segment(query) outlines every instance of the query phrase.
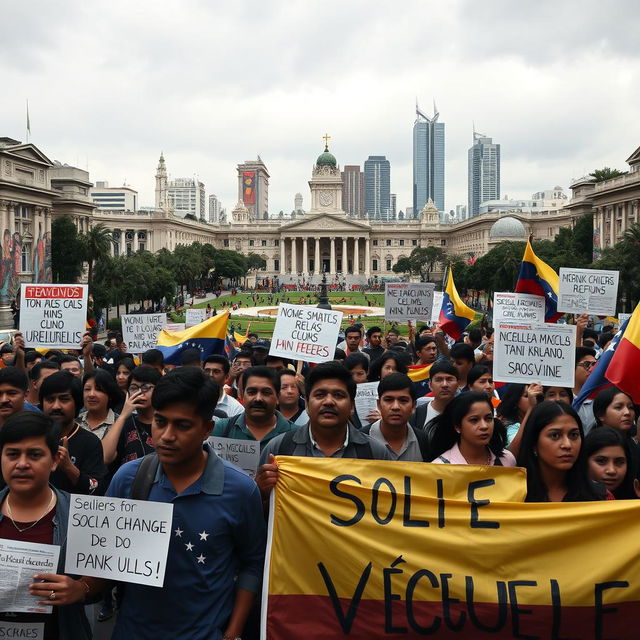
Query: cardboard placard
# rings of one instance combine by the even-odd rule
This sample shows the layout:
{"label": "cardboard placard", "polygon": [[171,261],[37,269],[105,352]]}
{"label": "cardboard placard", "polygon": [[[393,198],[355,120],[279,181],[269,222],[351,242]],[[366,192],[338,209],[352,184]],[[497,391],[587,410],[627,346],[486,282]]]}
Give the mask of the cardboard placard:
{"label": "cardboard placard", "polygon": [[432,312],[434,304],[434,291],[435,285],[431,283],[385,283],[385,320],[402,322],[411,321],[419,321],[430,322],[432,318]]}
{"label": "cardboard placard", "polygon": [[495,381],[530,384],[535,381],[543,385],[573,388],[575,380],[575,361],[576,329],[575,325],[511,323],[503,320],[495,324],[493,377]]}
{"label": "cardboard placard", "polygon": [[356,390],[356,396],[354,401],[356,412],[362,424],[364,425],[368,424],[367,416],[371,410],[377,410],[378,388],[379,382],[365,382],[357,385]]}
{"label": "cardboard placard", "polygon": [[156,313],[152,314],[129,314],[121,316],[122,324],[122,331],[123,339],[130,353],[140,353],[156,347],[158,334],[166,327],[166,313]]}
{"label": "cardboard placard", "polygon": [[20,330],[23,335],[26,347],[57,349],[78,349],[83,335],[87,330],[88,286],[80,284],[64,285],[32,284],[21,284],[20,305]]}
{"label": "cardboard placard", "polygon": [[230,462],[254,478],[257,470],[260,457],[260,442],[252,440],[238,439],[214,436],[209,436],[208,441],[211,445],[218,456]]}
{"label": "cardboard placard", "polygon": [[186,310],[185,319],[185,328],[190,328],[188,327],[194,326],[206,320],[206,308],[190,308]]}
{"label": "cardboard placard", "polygon": [[603,315],[604,316],[615,315],[619,277],[619,271],[582,269],[574,268],[560,268],[559,273],[558,311],[564,313]]}
{"label": "cardboard placard", "polygon": [[439,321],[440,312],[442,307],[444,292],[434,291],[434,299],[432,312],[431,319],[431,324],[435,323]]}
{"label": "cardboard placard", "polygon": [[273,333],[269,355],[275,355],[287,358],[318,363],[332,360],[334,355],[339,331],[343,315],[341,311],[326,310],[308,306],[280,303]]}
{"label": "cardboard placard", "polygon": [[158,587],[163,585],[172,525],[173,505],[168,503],[93,496],[72,495],[69,514],[65,573],[91,576]]}
{"label": "cardboard placard", "polygon": [[544,323],[545,309],[545,300],[543,296],[520,293],[504,292],[495,292],[493,306],[493,320],[494,324],[499,321],[520,322]]}

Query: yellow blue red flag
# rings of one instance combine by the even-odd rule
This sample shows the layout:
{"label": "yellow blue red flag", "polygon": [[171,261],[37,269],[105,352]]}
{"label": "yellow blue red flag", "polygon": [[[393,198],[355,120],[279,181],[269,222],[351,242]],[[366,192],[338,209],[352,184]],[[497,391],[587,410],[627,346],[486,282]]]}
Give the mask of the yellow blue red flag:
{"label": "yellow blue red flag", "polygon": [[545,322],[555,323],[563,314],[557,312],[559,277],[557,273],[534,253],[530,241],[527,241],[515,290],[516,292],[536,295],[545,297]]}
{"label": "yellow blue red flag", "polygon": [[449,273],[446,287],[443,298],[439,319],[440,328],[448,335],[455,340],[459,340],[466,327],[475,319],[475,312],[462,301],[458,293],[455,285],[451,268],[449,268]]}

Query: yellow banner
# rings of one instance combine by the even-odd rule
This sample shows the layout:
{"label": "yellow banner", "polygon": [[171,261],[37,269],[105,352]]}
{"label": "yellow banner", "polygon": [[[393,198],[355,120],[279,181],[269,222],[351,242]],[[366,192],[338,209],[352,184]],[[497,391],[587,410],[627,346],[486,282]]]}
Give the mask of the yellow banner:
{"label": "yellow banner", "polygon": [[639,638],[637,623],[640,612],[640,501],[608,501],[592,503],[525,504],[526,478],[524,469],[360,460],[278,457],[280,476],[272,508],[263,615],[263,639],[284,640],[411,638],[521,638],[534,639]]}

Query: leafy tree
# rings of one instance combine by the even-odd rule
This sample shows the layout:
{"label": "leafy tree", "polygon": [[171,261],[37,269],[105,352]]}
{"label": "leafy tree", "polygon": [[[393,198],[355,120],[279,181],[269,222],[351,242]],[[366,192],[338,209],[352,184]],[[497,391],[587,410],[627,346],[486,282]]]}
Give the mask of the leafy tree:
{"label": "leafy tree", "polygon": [[221,249],[217,252],[214,273],[214,278],[218,281],[223,278],[236,279],[243,277],[247,274],[248,270],[247,265],[247,258],[241,254],[234,251]]}
{"label": "leafy tree", "polygon": [[446,253],[442,248],[430,246],[428,247],[417,247],[413,249],[408,259],[400,259],[393,268],[394,272],[399,273],[411,273],[415,275],[419,275],[422,282],[428,282],[431,274],[438,263],[444,263],[446,259]]}
{"label": "leafy tree", "polygon": [[247,270],[248,272],[261,270],[266,268],[266,261],[259,255],[255,253],[251,252],[247,257]]}
{"label": "leafy tree", "polygon": [[92,283],[93,269],[95,262],[109,256],[114,242],[112,232],[102,222],[89,229],[87,233],[79,236],[84,248],[84,256],[88,266],[88,283],[90,287]]}
{"label": "leafy tree", "polygon": [[63,216],[52,221],[51,247],[52,257],[52,278],[54,283],[75,283],[83,273],[84,253],[83,243],[78,235],[76,227],[71,218],[67,216]]}
{"label": "leafy tree", "polygon": [[393,265],[392,270],[396,273],[413,273],[413,265],[411,260],[407,257],[403,257],[398,259],[396,263]]}
{"label": "leafy tree", "polygon": [[588,175],[593,177],[596,182],[600,182],[604,181],[624,175],[626,172],[621,171],[617,169],[613,169],[609,167],[603,167],[605,168],[595,170]]}

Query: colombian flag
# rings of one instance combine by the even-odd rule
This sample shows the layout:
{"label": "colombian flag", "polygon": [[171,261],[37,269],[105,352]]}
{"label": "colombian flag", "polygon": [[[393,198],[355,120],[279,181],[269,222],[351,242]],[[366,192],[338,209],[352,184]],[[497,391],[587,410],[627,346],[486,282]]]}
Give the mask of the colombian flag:
{"label": "colombian flag", "polygon": [[196,348],[201,351],[201,361],[214,354],[225,355],[225,342],[227,334],[227,324],[229,316],[229,311],[215,316],[186,330],[171,333],[164,330],[158,335],[157,348],[163,353],[165,362],[169,364],[180,365],[180,352],[190,348]]}
{"label": "colombian flag", "polygon": [[640,403],[640,376],[638,372],[640,368],[640,304],[639,304],[620,332],[621,336],[606,371],[606,376],[608,380],[630,396],[635,403]]}
{"label": "colombian flag", "polygon": [[454,283],[452,269],[450,268],[446,287],[443,297],[439,320],[440,328],[452,338],[458,341],[466,328],[475,317],[475,312],[465,304],[460,298]]}
{"label": "colombian flag", "polygon": [[528,239],[515,290],[519,293],[525,293],[545,297],[545,322],[552,323],[556,322],[563,314],[557,312],[559,278],[557,273],[548,265],[536,256]]}

